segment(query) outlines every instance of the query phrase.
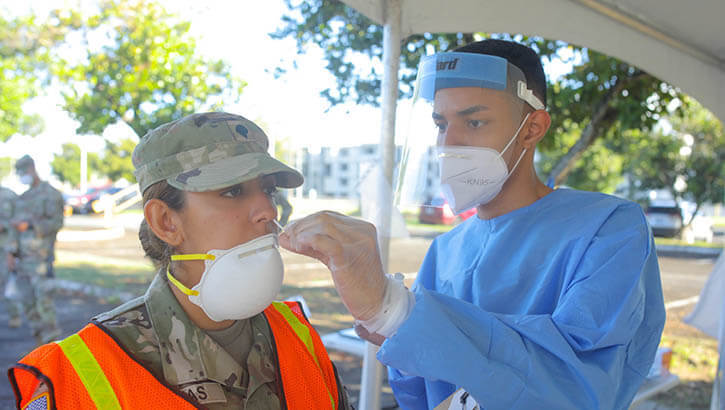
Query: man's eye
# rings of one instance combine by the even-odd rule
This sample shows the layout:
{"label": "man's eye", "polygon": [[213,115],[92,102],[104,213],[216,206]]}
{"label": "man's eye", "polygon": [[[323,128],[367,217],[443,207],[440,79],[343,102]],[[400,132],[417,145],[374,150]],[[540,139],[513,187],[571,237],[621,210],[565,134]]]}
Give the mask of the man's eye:
{"label": "man's eye", "polygon": [[277,192],[277,190],[276,186],[270,186],[263,188],[264,192],[268,195],[270,196]]}
{"label": "man's eye", "polygon": [[486,121],[478,120],[469,120],[468,123],[469,127],[474,128],[479,128],[483,126],[487,123]]}
{"label": "man's eye", "polygon": [[221,193],[221,196],[231,198],[237,197],[242,194],[242,189],[240,186],[236,186],[232,188]]}

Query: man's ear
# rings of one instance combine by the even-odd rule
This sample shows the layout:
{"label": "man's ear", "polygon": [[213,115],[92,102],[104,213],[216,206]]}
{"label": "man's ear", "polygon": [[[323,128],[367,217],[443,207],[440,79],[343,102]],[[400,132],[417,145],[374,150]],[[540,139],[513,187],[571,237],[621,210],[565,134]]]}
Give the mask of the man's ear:
{"label": "man's ear", "polygon": [[150,199],[144,206],[144,216],[150,229],[158,238],[173,247],[179,246],[183,241],[183,234],[178,213],[173,210],[164,202],[158,199]]}
{"label": "man's ear", "polygon": [[527,123],[521,133],[523,138],[519,140],[520,144],[529,150],[533,150],[538,142],[545,136],[551,124],[551,118],[547,111],[543,110],[534,110],[529,116]]}

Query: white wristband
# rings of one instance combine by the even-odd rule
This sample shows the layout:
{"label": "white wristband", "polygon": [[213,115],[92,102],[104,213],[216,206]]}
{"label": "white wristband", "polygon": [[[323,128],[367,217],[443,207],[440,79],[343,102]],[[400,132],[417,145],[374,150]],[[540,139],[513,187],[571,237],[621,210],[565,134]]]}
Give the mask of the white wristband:
{"label": "white wristband", "polygon": [[403,283],[404,275],[397,273],[394,275],[386,274],[386,283],[381,310],[372,318],[363,321],[357,320],[356,323],[361,325],[366,328],[368,332],[379,334],[387,338],[393,335],[410,314],[415,303],[415,298],[413,293],[405,287]]}

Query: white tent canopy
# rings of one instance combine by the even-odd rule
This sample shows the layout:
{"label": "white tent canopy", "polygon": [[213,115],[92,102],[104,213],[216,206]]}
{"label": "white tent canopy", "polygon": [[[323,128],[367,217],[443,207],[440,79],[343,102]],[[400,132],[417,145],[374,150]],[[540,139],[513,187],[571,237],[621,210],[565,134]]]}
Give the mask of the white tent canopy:
{"label": "white tent canopy", "polygon": [[[671,0],[549,0],[545,1],[509,0],[400,0],[401,13],[400,32],[403,38],[408,35],[427,32],[506,32],[540,36],[591,48],[630,63],[679,88],[695,98],[725,123],[725,0],[700,0],[692,2]],[[342,0],[379,24],[383,24],[387,0]]]}

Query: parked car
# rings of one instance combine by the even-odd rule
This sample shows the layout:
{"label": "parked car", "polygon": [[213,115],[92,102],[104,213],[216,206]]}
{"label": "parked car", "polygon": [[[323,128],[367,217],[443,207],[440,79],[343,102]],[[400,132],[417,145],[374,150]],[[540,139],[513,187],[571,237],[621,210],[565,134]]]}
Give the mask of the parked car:
{"label": "parked car", "polygon": [[67,196],[66,204],[70,206],[73,214],[85,214],[93,212],[92,203],[95,200],[99,198],[102,193],[112,187],[107,186],[103,187],[99,187],[91,188],[85,193]]}
{"label": "parked car", "polygon": [[[111,201],[111,196],[117,193],[122,190],[122,188],[116,187],[111,187],[101,192],[96,199],[91,202],[91,208],[93,212],[98,213],[102,213],[105,209],[108,201]],[[129,192],[118,198],[115,198],[113,206],[116,206],[136,196],[138,191],[133,191]]]}
{"label": "parked car", "polygon": [[[441,196],[436,196],[420,207],[419,214],[419,222],[427,224],[443,224],[448,225],[452,224],[456,221],[457,217],[453,212],[445,198]],[[461,213],[457,216],[463,220],[467,219],[477,212],[475,207]]]}
{"label": "parked car", "polygon": [[646,218],[652,230],[654,236],[671,237],[676,236],[683,226],[683,220],[682,211],[679,206],[649,206],[645,212]]}

